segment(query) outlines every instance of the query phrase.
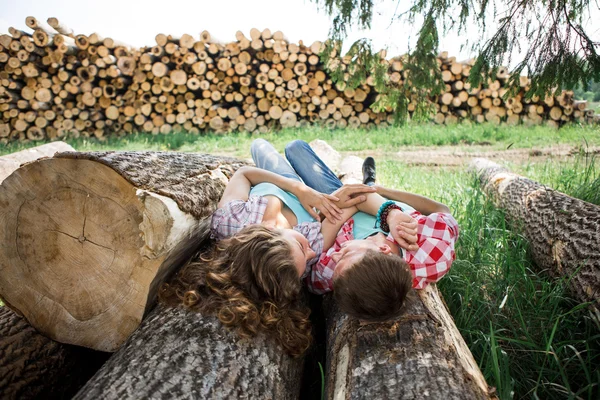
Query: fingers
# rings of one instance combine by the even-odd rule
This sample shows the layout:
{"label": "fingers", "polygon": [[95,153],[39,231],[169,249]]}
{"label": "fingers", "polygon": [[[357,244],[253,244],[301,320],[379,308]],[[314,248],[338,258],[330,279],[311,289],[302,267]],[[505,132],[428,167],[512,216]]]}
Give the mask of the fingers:
{"label": "fingers", "polygon": [[[308,207],[310,208],[305,208],[307,211],[315,220],[320,221],[320,217],[319,214],[316,213],[312,207]],[[321,210],[321,211],[327,218],[327,215]]]}
{"label": "fingers", "polygon": [[417,245],[413,243],[409,243],[405,240],[401,238],[395,238],[397,244],[402,248],[408,251],[414,251],[418,250],[418,245]]}
{"label": "fingers", "polygon": [[349,199],[345,204],[346,207],[349,207],[354,206],[363,202],[366,201],[366,196],[362,195],[354,198]]}
{"label": "fingers", "polygon": [[399,231],[398,234],[398,236],[402,238],[408,242],[409,243],[416,243],[417,241],[417,237],[416,233],[412,234],[408,233],[404,231]]}
{"label": "fingers", "polygon": [[[340,215],[342,214],[342,210],[336,205],[334,203],[328,202],[328,203],[338,215]],[[337,201],[336,199],[335,201]]]}
{"label": "fingers", "polygon": [[371,193],[376,192],[376,188],[367,185],[361,184],[348,184],[350,185],[345,185],[341,188],[340,193],[349,196],[354,196],[361,193]]}
{"label": "fingers", "polygon": [[398,226],[397,225],[396,230],[399,232],[404,232],[407,234],[412,235],[416,235],[417,233],[417,227],[412,228],[412,225],[404,225],[402,224]]}
{"label": "fingers", "polygon": [[327,198],[327,199],[335,202],[339,201],[339,198],[335,196],[332,194],[324,194],[325,198]]}
{"label": "fingers", "polygon": [[348,188],[346,189],[356,190],[364,192],[367,192],[376,191],[376,188],[363,184],[347,184],[342,187],[343,189]]}
{"label": "fingers", "polygon": [[326,209],[327,217],[328,218],[332,220],[336,220],[341,221],[341,218],[342,212],[338,207],[333,204],[326,201],[325,200],[322,204],[321,210],[323,213]]}

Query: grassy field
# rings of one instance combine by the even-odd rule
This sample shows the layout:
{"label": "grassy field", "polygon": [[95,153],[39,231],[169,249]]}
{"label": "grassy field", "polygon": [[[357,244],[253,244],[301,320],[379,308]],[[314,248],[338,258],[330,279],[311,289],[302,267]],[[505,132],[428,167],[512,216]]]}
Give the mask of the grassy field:
{"label": "grassy field", "polygon": [[[570,300],[566,294],[564,280],[554,280],[534,266],[528,254],[528,245],[524,239],[505,225],[503,213],[493,207],[480,190],[477,181],[464,171],[452,171],[441,173],[430,168],[404,166],[395,160],[379,163],[379,173],[383,184],[426,195],[446,203],[453,211],[461,227],[461,233],[456,248],[457,258],[450,272],[439,284],[457,325],[479,364],[489,384],[497,388],[497,393],[501,399],[522,398],[557,399],[573,398],[598,399],[600,378],[600,336],[598,327],[590,319],[585,307]],[[529,166],[524,168],[543,174],[553,168],[551,162],[540,166]],[[573,188],[586,175],[582,173],[570,181]],[[560,177],[558,172],[552,176]]]}
{"label": "grassy field", "polygon": [[[500,399],[523,398],[546,399],[597,399],[600,395],[600,327],[592,322],[584,305],[579,305],[569,298],[565,290],[565,280],[551,278],[532,263],[525,239],[505,226],[503,213],[493,207],[480,190],[476,181],[461,167],[446,168],[413,166],[392,158],[378,158],[378,178],[381,184],[426,195],[445,203],[452,209],[461,227],[461,234],[456,247],[457,259],[449,273],[439,284],[457,325],[475,356],[490,386],[495,386]],[[367,132],[358,130],[332,131],[322,129],[292,130],[260,136],[273,142],[280,151],[289,140],[300,138],[309,141],[318,138],[325,140],[338,150],[347,152],[369,150],[376,154],[383,154],[418,146],[453,145],[467,153],[474,143],[490,149],[545,147],[559,145],[581,146],[584,151],[591,144],[600,144],[600,129],[588,127],[567,127],[562,129],[482,126],[461,126],[449,127],[414,125]],[[507,165],[511,169],[566,193],[600,205],[600,174],[597,156],[584,152],[568,159],[552,159],[515,161]],[[224,136],[218,135],[200,136],[177,134],[166,136],[134,136],[100,143],[87,139],[66,140],[78,150],[166,150],[195,151],[249,157],[249,145],[256,136],[240,134]],[[0,149],[4,153],[20,150],[23,146]]]}
{"label": "grassy field", "polygon": [[[588,126],[568,126],[557,130],[544,127],[527,128],[522,126],[514,127],[487,125],[464,125],[448,126],[426,125],[408,125],[404,127],[390,128],[368,131],[355,129],[337,130],[330,130],[322,128],[294,129],[284,130],[278,133],[271,133],[259,136],[270,141],[281,151],[289,140],[300,138],[309,141],[319,138],[325,140],[339,151],[381,150],[390,151],[397,151],[402,148],[417,146],[462,146],[466,149],[475,144],[484,145],[492,149],[545,147],[549,145],[570,144],[600,143],[600,128]],[[120,138],[112,137],[103,142],[87,138],[63,139],[79,151],[124,150],[173,150],[191,152],[204,152],[248,157],[250,143],[258,135],[242,134],[219,135],[213,134],[200,136],[182,133],[167,135],[130,135]],[[17,151],[40,144],[39,143],[13,144],[0,148],[0,155]]]}

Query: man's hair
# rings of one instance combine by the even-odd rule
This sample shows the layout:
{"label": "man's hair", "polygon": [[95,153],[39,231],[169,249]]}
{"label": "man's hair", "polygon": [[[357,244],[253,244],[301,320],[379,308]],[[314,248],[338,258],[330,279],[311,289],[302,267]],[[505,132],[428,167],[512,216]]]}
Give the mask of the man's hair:
{"label": "man's hair", "polygon": [[401,257],[368,250],[362,259],[343,272],[334,282],[334,298],[342,311],[361,320],[374,321],[383,321],[396,318],[402,314],[404,301],[407,295],[412,288],[412,275],[409,270],[409,266]]}

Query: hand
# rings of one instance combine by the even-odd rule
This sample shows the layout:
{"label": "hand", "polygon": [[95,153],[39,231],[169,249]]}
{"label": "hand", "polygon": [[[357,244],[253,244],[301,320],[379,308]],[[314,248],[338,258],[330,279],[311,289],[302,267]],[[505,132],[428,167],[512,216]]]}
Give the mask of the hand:
{"label": "hand", "polygon": [[418,250],[417,239],[417,223],[415,219],[409,215],[397,209],[391,209],[388,215],[387,220],[391,235],[399,246],[409,251],[414,251]]}
{"label": "hand", "polygon": [[[342,186],[331,194],[339,198],[339,201],[336,202],[336,206],[340,208],[348,208],[356,205],[366,201],[366,194],[371,193],[377,192],[374,187],[361,184],[348,184]],[[365,194],[359,195],[364,192]]]}
{"label": "hand", "polygon": [[314,218],[318,221],[322,220],[316,212],[312,209],[314,208],[318,209],[327,219],[334,220],[341,220],[342,211],[333,203],[339,201],[339,198],[334,195],[323,194],[307,186],[303,186],[299,191],[297,197],[301,204],[309,213]]}

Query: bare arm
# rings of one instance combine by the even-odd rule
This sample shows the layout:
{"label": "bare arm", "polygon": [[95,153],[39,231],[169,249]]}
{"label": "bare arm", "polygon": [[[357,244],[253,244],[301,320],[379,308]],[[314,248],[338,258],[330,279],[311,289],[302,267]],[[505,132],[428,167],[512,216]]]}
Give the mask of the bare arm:
{"label": "bare arm", "polygon": [[302,183],[265,170],[253,167],[245,166],[238,169],[231,178],[226,187],[218,206],[220,207],[230,201],[235,200],[242,200],[247,201],[251,187],[264,182],[272,183],[282,189],[295,194],[299,190]]}
{"label": "bare arm", "polygon": [[342,209],[342,219],[333,221],[329,219],[322,220],[321,234],[322,232],[324,240],[324,245],[323,247],[324,251],[328,250],[334,243],[338,233],[344,223],[355,214],[359,210],[354,206],[353,206]]}
{"label": "bare arm", "polygon": [[[381,186],[376,186],[377,194],[389,199],[405,203],[411,206],[423,215],[427,215],[438,212],[445,213],[450,213],[450,209],[444,204],[423,196],[398,190],[386,188]],[[360,204],[359,207],[368,202],[368,199],[367,202]]]}
{"label": "bare arm", "polygon": [[300,181],[290,179],[266,170],[254,167],[244,166],[237,170],[232,177],[226,187],[222,197],[217,207],[221,207],[232,200],[248,200],[249,194],[251,187],[261,183],[272,183],[280,188],[293,194],[297,197],[302,205],[315,219],[319,218],[315,211],[311,208],[315,207],[320,210],[327,218],[334,219],[339,219],[342,212],[333,202],[338,200],[337,196],[322,194],[310,188]]}

